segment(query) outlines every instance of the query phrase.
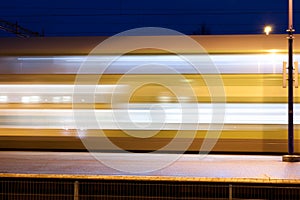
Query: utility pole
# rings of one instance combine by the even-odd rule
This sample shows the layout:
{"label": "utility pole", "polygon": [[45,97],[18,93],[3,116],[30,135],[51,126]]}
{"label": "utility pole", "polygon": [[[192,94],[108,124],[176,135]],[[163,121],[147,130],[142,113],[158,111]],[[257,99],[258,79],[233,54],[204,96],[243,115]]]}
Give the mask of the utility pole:
{"label": "utility pole", "polygon": [[0,29],[10,33],[14,34],[18,37],[24,38],[33,37],[40,37],[44,36],[44,35],[37,32],[32,31],[28,29],[24,28],[17,23],[12,23],[5,20],[0,19]]}
{"label": "utility pole", "polygon": [[[294,69],[293,54],[293,42],[294,38],[293,34],[295,30],[294,31],[293,22],[293,0],[288,0],[289,6],[288,5],[289,21],[288,25],[289,24],[287,32],[288,32],[288,155],[284,155],[282,160],[285,162],[300,162],[300,156],[294,154],[294,121],[293,117],[294,113],[294,104],[293,100],[294,100],[293,92],[294,82],[294,71],[295,71],[295,75],[299,71]],[[295,76],[297,79],[298,77],[299,76]],[[285,67],[284,70],[286,70]]]}

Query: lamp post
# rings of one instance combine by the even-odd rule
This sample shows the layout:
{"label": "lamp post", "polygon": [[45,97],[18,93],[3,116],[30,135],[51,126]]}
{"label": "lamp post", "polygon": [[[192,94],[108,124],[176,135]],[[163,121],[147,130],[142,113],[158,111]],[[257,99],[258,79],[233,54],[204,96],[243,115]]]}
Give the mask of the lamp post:
{"label": "lamp post", "polygon": [[[288,21],[289,26],[287,31],[288,33],[288,155],[284,155],[283,157],[283,161],[286,162],[299,162],[300,160],[300,156],[298,155],[294,155],[294,124],[293,117],[294,113],[293,100],[293,94],[294,80],[293,76],[294,72],[293,53],[293,42],[294,38],[293,33],[294,33],[293,24],[293,0],[288,0],[289,2],[288,10],[289,16],[289,23]],[[297,71],[294,73],[298,73]]]}

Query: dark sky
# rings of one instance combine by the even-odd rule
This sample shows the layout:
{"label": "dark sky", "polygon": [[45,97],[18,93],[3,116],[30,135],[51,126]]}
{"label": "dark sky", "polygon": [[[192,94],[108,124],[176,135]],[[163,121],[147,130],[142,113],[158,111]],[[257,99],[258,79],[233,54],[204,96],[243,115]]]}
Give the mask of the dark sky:
{"label": "dark sky", "polygon": [[[202,27],[205,25],[205,32],[212,34],[261,34],[264,26],[269,24],[273,26],[273,33],[284,33],[287,28],[287,14],[288,0],[82,0],[78,1],[64,0],[2,0],[0,7],[0,19],[16,23],[33,31],[44,32],[46,36],[67,36],[108,35],[113,35],[129,29],[141,27],[160,27],[169,28],[187,34],[199,33]],[[294,27],[300,31],[300,0],[294,0],[294,10],[295,16]],[[8,35],[1,31],[0,36]]]}

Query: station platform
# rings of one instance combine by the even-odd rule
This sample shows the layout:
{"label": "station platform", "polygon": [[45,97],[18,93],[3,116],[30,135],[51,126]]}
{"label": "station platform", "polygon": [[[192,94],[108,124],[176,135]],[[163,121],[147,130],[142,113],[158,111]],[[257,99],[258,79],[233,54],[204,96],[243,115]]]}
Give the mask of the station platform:
{"label": "station platform", "polygon": [[[292,163],[282,162],[282,156],[225,155],[207,155],[203,158],[201,155],[189,154],[182,155],[175,161],[164,167],[158,165],[170,157],[170,154],[159,154],[152,158],[147,154],[119,153],[102,153],[100,161],[87,152],[41,152],[19,151],[0,151],[0,177],[5,178],[54,178],[77,179],[120,180],[168,181],[210,182],[251,183],[292,184],[300,184],[300,163]],[[141,161],[146,166],[153,164],[158,166],[158,170],[154,170],[147,172],[141,169],[142,166],[138,166],[138,172],[121,171],[107,165],[111,164],[114,166],[120,165],[129,167],[126,169],[135,169],[130,166],[132,166]]]}

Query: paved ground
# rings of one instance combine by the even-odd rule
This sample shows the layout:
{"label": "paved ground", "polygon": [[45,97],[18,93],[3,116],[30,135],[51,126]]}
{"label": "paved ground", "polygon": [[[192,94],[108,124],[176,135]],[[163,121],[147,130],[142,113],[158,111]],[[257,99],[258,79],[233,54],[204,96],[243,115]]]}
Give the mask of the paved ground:
{"label": "paved ground", "polygon": [[98,160],[89,153],[57,152],[24,152],[0,151],[0,176],[4,176],[47,177],[95,178],[110,179],[155,179],[168,180],[172,179],[176,180],[205,181],[211,181],[258,182],[289,183],[300,183],[300,163],[290,163],[282,162],[282,156],[247,156],[225,155],[209,155],[205,157],[198,155],[185,155],[181,156],[173,154],[160,154],[156,155],[144,154],[129,154],[112,153],[96,154]]}

